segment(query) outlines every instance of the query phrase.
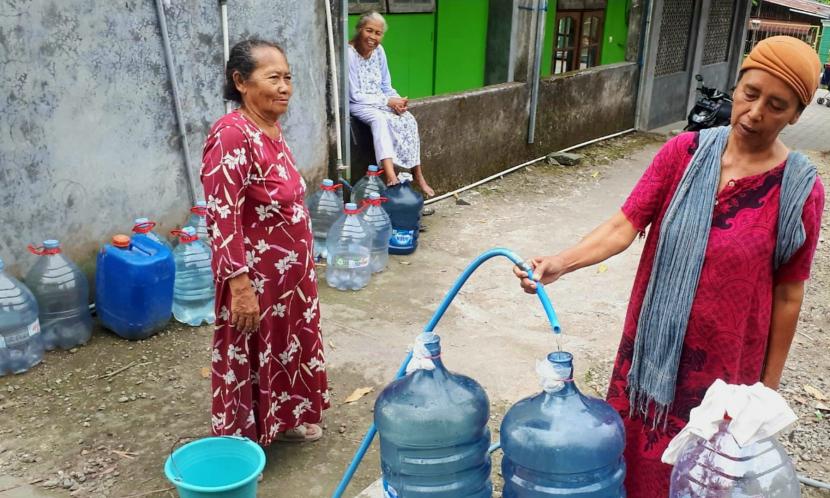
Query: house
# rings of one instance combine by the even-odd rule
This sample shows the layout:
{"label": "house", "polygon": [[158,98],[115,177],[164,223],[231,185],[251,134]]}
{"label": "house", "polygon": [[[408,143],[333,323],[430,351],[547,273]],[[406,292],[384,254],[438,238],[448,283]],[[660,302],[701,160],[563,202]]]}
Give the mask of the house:
{"label": "house", "polygon": [[825,4],[810,0],[760,0],[752,9],[748,29],[745,52],[749,52],[755,44],[767,37],[778,35],[787,35],[796,37],[816,48],[823,63],[827,63],[830,53],[830,5]]}

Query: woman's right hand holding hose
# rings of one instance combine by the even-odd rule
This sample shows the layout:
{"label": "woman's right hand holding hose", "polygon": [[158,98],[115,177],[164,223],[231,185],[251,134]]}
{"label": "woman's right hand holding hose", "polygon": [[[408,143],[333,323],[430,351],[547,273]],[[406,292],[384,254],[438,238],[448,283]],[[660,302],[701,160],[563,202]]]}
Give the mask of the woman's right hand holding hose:
{"label": "woman's right hand holding hose", "polygon": [[541,282],[542,286],[551,283],[559,279],[562,275],[566,273],[566,267],[562,258],[558,255],[550,255],[552,256],[536,257],[525,263],[532,268],[532,276],[518,265],[513,268],[515,276],[520,279],[520,285],[525,292],[531,294],[535,294],[536,290],[537,282]]}
{"label": "woman's right hand holding hose", "polygon": [[260,311],[258,299],[247,273],[242,273],[228,281],[231,293],[230,325],[242,333],[249,333],[258,329],[260,320]]}

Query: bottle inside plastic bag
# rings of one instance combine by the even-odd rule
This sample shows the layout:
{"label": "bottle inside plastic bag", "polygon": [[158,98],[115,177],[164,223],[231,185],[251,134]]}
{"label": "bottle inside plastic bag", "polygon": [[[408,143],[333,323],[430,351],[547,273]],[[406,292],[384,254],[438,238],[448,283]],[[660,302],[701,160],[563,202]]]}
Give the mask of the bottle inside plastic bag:
{"label": "bottle inside plastic bag", "polygon": [[785,449],[774,437],[761,440],[741,447],[729,431],[729,420],[724,419],[716,432],[708,441],[697,437],[684,446],[671,475],[670,498],[799,498],[801,494],[795,468]]}

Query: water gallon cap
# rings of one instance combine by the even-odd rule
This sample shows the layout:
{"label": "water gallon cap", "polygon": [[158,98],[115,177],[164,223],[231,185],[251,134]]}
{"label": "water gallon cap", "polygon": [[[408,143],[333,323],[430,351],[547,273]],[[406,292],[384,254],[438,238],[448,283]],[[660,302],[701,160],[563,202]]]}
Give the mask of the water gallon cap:
{"label": "water gallon cap", "polygon": [[348,211],[354,211],[358,209],[357,204],[355,203],[347,203],[344,207],[345,210]]}
{"label": "water gallon cap", "polygon": [[379,171],[379,167],[376,165],[371,165],[369,166],[368,167],[368,171],[375,172]]}
{"label": "water gallon cap", "polygon": [[198,200],[200,201],[197,201],[195,206],[198,207],[207,207],[207,202],[203,200]]}
{"label": "water gallon cap", "polygon": [[57,240],[52,239],[48,239],[43,241],[43,247],[46,249],[53,249],[60,248],[60,242]]}
{"label": "water gallon cap", "polygon": [[128,235],[121,234],[117,234],[112,237],[111,243],[114,247],[121,248],[128,248],[130,244],[131,240]]}
{"label": "water gallon cap", "polygon": [[329,179],[324,179],[322,182],[322,186],[329,187],[333,186],[334,184],[333,180]]}
{"label": "water gallon cap", "polygon": [[377,200],[380,199],[380,194],[377,192],[371,192],[369,195],[369,199],[373,200]]}
{"label": "water gallon cap", "polygon": [[149,219],[145,217],[135,218],[134,223],[136,225],[145,224],[149,222]]}

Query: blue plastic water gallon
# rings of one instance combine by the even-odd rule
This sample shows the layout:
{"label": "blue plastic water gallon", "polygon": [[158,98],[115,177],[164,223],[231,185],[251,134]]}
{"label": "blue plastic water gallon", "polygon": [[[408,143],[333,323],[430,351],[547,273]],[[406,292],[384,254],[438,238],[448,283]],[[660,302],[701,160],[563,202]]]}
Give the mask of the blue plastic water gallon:
{"label": "blue plastic water gallon", "polygon": [[208,235],[206,216],[207,214],[207,202],[203,201],[197,201],[195,206],[192,207],[190,216],[185,226],[191,226],[196,230],[196,234],[200,240],[209,245],[210,243]]}
{"label": "blue plastic water gallon", "polygon": [[167,239],[159,235],[154,229],[157,223],[146,218],[143,217],[134,219],[134,225],[132,230],[134,234],[133,237],[144,236],[158,243],[163,245],[172,251],[172,246]]}
{"label": "blue plastic water gallon", "polygon": [[358,181],[354,186],[351,197],[351,202],[360,206],[364,199],[368,198],[370,194],[374,192],[383,195],[386,189],[386,185],[382,177],[383,173],[377,165],[370,165],[365,176]]}
{"label": "blue plastic water gallon", "polygon": [[44,349],[38,317],[39,310],[34,296],[26,286],[4,271],[5,265],[0,258],[0,377],[12,373],[21,373],[26,371],[42,361]]}
{"label": "blue plastic water gallon", "polygon": [[389,215],[392,226],[392,233],[389,244],[389,253],[397,255],[405,255],[413,253],[417,248],[421,216],[424,203],[423,196],[411,187],[411,181],[405,180],[387,188],[384,194],[388,201],[382,205]]}
{"label": "blue plastic water gallon", "polygon": [[391,220],[386,212],[382,207],[382,203],[387,200],[375,192],[372,192],[367,199],[364,200],[364,210],[362,214],[364,220],[374,228],[374,236],[372,242],[370,265],[373,273],[380,272],[386,268],[389,256],[389,241],[392,233]]}
{"label": "blue plastic water gallon", "polygon": [[333,224],[341,216],[344,206],[342,196],[338,190],[343,186],[339,184],[335,185],[333,181],[329,179],[324,179],[320,185],[320,189],[309,197],[307,205],[311,218],[312,229],[314,238],[314,260],[327,259],[326,237]]}
{"label": "blue plastic water gallon", "polygon": [[431,333],[420,335],[416,344],[414,361],[420,362],[422,367],[391,383],[381,392],[375,403],[374,416],[380,440],[383,486],[387,498],[491,498],[493,485],[490,480],[491,463],[489,455],[490,434],[487,424],[489,417],[489,401],[482,387],[471,378],[448,371],[442,363],[439,337]]}
{"label": "blue plastic water gallon", "polygon": [[795,467],[785,449],[774,437],[741,446],[737,442],[729,430],[729,421],[723,420],[717,433],[708,440],[697,438],[684,447],[676,463],[671,476],[670,498],[695,498],[699,497],[740,498],[768,497],[781,498],[799,498],[801,494]]}
{"label": "blue plastic water gallon", "polygon": [[540,363],[538,369],[543,380],[544,392],[518,401],[504,416],[500,432],[503,452],[502,473],[504,480],[503,498],[545,498],[565,496],[583,498],[619,498],[626,497],[624,487],[625,466],[623,455],[625,440],[622,421],[618,413],[605,401],[583,395],[573,381],[572,354],[565,352],[555,352],[548,355],[546,363]]}
{"label": "blue plastic water gallon", "polygon": [[372,274],[370,262],[373,233],[373,228],[361,218],[360,211],[355,204],[350,203],[345,206],[343,214],[332,226],[327,236],[327,264],[325,278],[329,286],[342,290],[359,290],[367,285]]}
{"label": "blue plastic water gallon", "polygon": [[115,235],[110,244],[104,245],[97,256],[96,289],[96,309],[102,325],[122,337],[131,340],[145,339],[162,329],[171,317],[175,274],[175,265],[173,255],[166,247],[146,237],[138,236],[132,240],[127,235]]}
{"label": "blue plastic water gallon", "polygon": [[38,260],[27,274],[24,280],[38,302],[41,333],[46,350],[60,349],[67,350],[86,343],[92,335],[92,318],[89,306],[89,285],[86,276],[75,263],[62,253],[59,240],[47,240],[39,247],[30,246],[30,251],[39,256]]}
{"label": "blue plastic water gallon", "polygon": [[173,301],[173,315],[177,321],[193,326],[198,326],[203,323],[212,324],[215,320],[214,298],[215,292],[215,285],[211,265],[211,250],[197,235],[193,227],[188,226],[177,232],[179,239],[179,243],[173,253],[176,268]]}

